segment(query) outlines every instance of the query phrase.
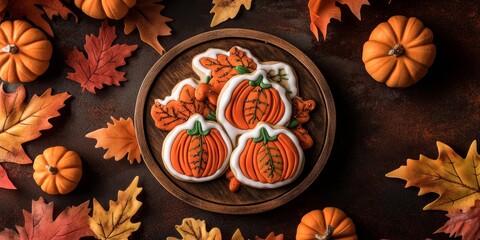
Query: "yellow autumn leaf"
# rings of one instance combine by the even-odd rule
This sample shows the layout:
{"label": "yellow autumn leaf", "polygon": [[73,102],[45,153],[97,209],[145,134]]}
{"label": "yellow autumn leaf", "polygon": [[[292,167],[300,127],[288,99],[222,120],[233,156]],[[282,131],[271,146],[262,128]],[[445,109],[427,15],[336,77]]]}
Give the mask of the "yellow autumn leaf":
{"label": "yellow autumn leaf", "polygon": [[95,234],[98,239],[126,239],[135,231],[140,227],[141,222],[133,223],[131,222],[131,218],[138,210],[143,203],[139,201],[136,198],[142,190],[142,188],[137,187],[139,178],[137,175],[125,191],[119,191],[117,201],[110,200],[109,204],[110,208],[107,212],[98,202],[94,197],[93,202],[93,214],[89,221],[90,228]]}
{"label": "yellow autumn leaf", "polygon": [[248,10],[250,9],[252,0],[213,0],[214,7],[211,9],[210,13],[214,13],[214,17],[213,18],[210,26],[213,27],[219,24],[228,20],[228,19],[232,19],[235,18],[239,11],[242,5]]}
{"label": "yellow autumn leaf", "polygon": [[121,160],[128,152],[128,157],[126,158],[130,161],[131,165],[135,160],[139,163],[141,162],[141,157],[138,143],[134,128],[133,120],[130,118],[125,119],[121,118],[117,120],[113,117],[111,117],[113,124],[107,122],[107,128],[102,128],[86,134],[86,138],[92,138],[97,140],[96,148],[108,149],[103,157],[107,159],[114,157],[116,161]]}
{"label": "yellow autumn leaf", "polygon": [[399,178],[407,181],[406,187],[415,186],[420,188],[419,195],[421,195],[432,192],[436,193],[440,195],[437,199],[424,207],[424,210],[442,210],[451,212],[453,210],[461,210],[466,211],[475,205],[475,201],[480,199],[480,157],[477,151],[477,143],[475,140],[471,145],[467,155],[465,159],[458,155],[452,148],[441,142],[437,142],[439,157],[435,160],[421,155],[419,160],[408,159],[407,164],[385,175],[391,178]]}
{"label": "yellow autumn leaf", "polygon": [[[222,238],[220,229],[214,228],[208,233],[206,229],[206,224],[204,220],[200,220],[192,218],[186,218],[182,220],[182,225],[176,225],[175,227],[182,237],[182,240],[221,240]],[[167,240],[180,240],[180,239],[173,237],[168,237]]]}
{"label": "yellow autumn leaf", "polygon": [[240,230],[241,229],[236,229],[236,230],[233,235],[231,240],[244,240],[244,238]]}

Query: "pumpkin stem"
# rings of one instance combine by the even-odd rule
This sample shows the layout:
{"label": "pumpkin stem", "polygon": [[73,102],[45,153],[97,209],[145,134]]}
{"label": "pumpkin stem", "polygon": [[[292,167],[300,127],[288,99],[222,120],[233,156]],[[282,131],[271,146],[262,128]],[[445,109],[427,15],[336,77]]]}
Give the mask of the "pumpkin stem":
{"label": "pumpkin stem", "polygon": [[329,225],[327,225],[327,228],[324,234],[320,235],[321,234],[315,234],[315,238],[318,240],[327,240],[331,239],[334,229],[335,228]]}
{"label": "pumpkin stem", "polygon": [[277,140],[277,136],[269,136],[268,132],[265,128],[261,128],[260,133],[261,131],[261,135],[258,137],[253,139],[253,140],[255,143],[262,142],[265,144],[267,144],[269,142]]}
{"label": "pumpkin stem", "polygon": [[271,84],[267,84],[263,83],[263,76],[261,75],[255,80],[251,80],[249,81],[249,85],[254,87],[259,86],[263,89],[270,88],[271,86]]}
{"label": "pumpkin stem", "polygon": [[58,173],[58,168],[52,166],[46,165],[46,169],[50,172],[51,175],[54,175]]}
{"label": "pumpkin stem", "polygon": [[237,72],[237,73],[242,74],[250,73],[249,69],[243,66],[239,65],[240,66],[236,66],[235,69]]}
{"label": "pumpkin stem", "polygon": [[205,136],[209,134],[210,132],[210,130],[203,131],[202,128],[201,123],[200,121],[196,121],[194,124],[194,125],[193,129],[191,129],[187,130],[187,134],[190,135],[200,135]]}
{"label": "pumpkin stem", "polygon": [[405,50],[402,45],[398,44],[396,44],[388,53],[388,55],[392,56],[393,55],[395,57],[399,57],[405,54]]}
{"label": "pumpkin stem", "polygon": [[18,52],[18,47],[14,44],[10,44],[2,48],[2,52],[7,53],[9,53],[14,54]]}

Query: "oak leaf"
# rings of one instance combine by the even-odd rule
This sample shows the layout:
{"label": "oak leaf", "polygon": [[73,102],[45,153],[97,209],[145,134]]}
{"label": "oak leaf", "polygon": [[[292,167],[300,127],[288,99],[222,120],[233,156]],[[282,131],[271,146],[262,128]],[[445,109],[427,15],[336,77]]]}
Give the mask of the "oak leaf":
{"label": "oak leaf", "polygon": [[445,224],[434,233],[442,233],[450,234],[449,237],[455,237],[462,236],[462,240],[475,240],[480,239],[480,201],[476,201],[476,205],[468,211],[456,211],[446,214],[450,219]]}
{"label": "oak leaf", "polygon": [[91,132],[85,135],[88,138],[92,138],[97,140],[96,148],[108,149],[103,157],[105,159],[109,159],[113,157],[117,161],[121,160],[124,156],[128,154],[127,158],[131,164],[136,160],[139,164],[141,161],[141,156],[139,147],[134,127],[133,121],[130,117],[126,119],[121,118],[118,120],[113,117],[111,117],[113,124],[107,122],[107,128],[102,128]]}
{"label": "oak leaf", "polygon": [[452,211],[457,209],[466,211],[475,205],[475,201],[480,199],[480,157],[477,152],[477,143],[475,140],[471,145],[467,155],[465,159],[459,156],[452,148],[441,142],[437,142],[439,157],[435,160],[421,155],[419,160],[408,159],[407,164],[385,175],[391,178],[399,178],[407,181],[405,187],[415,186],[420,188],[419,196],[431,192],[436,193],[440,195],[437,199],[424,207],[424,210],[437,210]]}
{"label": "oak leaf", "polygon": [[341,20],[341,13],[340,8],[335,5],[335,2],[337,1],[342,4],[346,4],[358,19],[361,20],[361,15],[360,10],[363,5],[369,5],[368,0],[313,0],[309,0],[308,6],[310,13],[310,19],[311,21],[310,28],[318,41],[319,37],[318,28],[323,35],[325,41],[326,39],[327,27],[331,19]]}
{"label": "oak leaf", "polygon": [[142,190],[144,188],[139,188],[138,185],[139,178],[137,175],[125,191],[119,191],[117,201],[110,200],[109,204],[110,208],[107,212],[94,197],[93,202],[93,214],[89,221],[90,227],[98,239],[126,239],[140,227],[141,222],[133,223],[132,224],[131,219],[141,206],[143,204],[136,199]]}
{"label": "oak leaf", "polygon": [[158,4],[159,0],[138,0],[135,6],[129,10],[129,12],[124,20],[124,33],[128,35],[136,28],[138,29],[140,36],[141,40],[152,46],[155,50],[161,54],[162,54],[166,51],[161,45],[158,40],[157,36],[166,36],[171,35],[171,29],[165,24],[170,21],[171,23],[172,19],[164,16],[159,13],[166,7]]}
{"label": "oak leaf", "polygon": [[137,49],[137,45],[118,44],[112,45],[117,36],[116,35],[114,26],[108,26],[108,22],[104,21],[99,31],[98,37],[93,35],[87,36],[84,47],[88,57],[87,59],[84,54],[75,47],[71,51],[67,49],[64,50],[66,57],[66,64],[75,70],[75,72],[69,72],[66,77],[81,84],[82,89],[95,94],[95,88],[102,89],[104,84],[109,86],[114,85],[119,86],[120,82],[128,80],[124,76],[125,72],[121,72],[115,69],[126,64],[125,59],[131,56],[132,52]]}
{"label": "oak leaf", "polygon": [[[200,220],[192,218],[186,218],[182,220],[182,225],[176,225],[175,227],[182,237],[183,240],[221,240],[222,238],[220,229],[214,228],[208,233],[206,229],[206,224],[204,220]],[[180,239],[173,237],[167,237],[167,240],[180,240]]]}
{"label": "oak leaf", "polygon": [[8,177],[8,176],[4,168],[0,165],[0,188],[9,189],[16,189],[16,188]]}
{"label": "oak leaf", "polygon": [[276,235],[274,234],[276,233],[272,232],[264,239],[262,238],[257,236],[256,235],[255,240],[283,240],[284,237],[283,234]]}
{"label": "oak leaf", "polygon": [[55,220],[52,218],[54,206],[53,202],[46,204],[44,199],[41,196],[38,201],[32,201],[32,209],[31,213],[24,210],[23,212],[25,223],[25,227],[16,226],[18,233],[10,229],[6,229],[0,233],[0,239],[49,239],[53,240],[70,239],[80,239],[81,237],[94,236],[88,224],[90,208],[88,208],[89,200],[77,206],[68,207],[61,212]]}
{"label": "oak leaf", "polygon": [[[52,29],[48,22],[41,16],[46,15],[51,21],[53,18],[53,16],[59,16],[65,20],[67,20],[69,14],[74,15],[76,23],[78,20],[75,14],[70,10],[59,0],[9,0],[6,9],[5,9],[9,14],[11,18],[18,19],[26,18],[49,34],[50,36],[54,36]],[[0,20],[3,20],[4,16],[3,14]]]}
{"label": "oak leaf", "polygon": [[214,13],[214,16],[211,23],[210,27],[213,27],[219,24],[228,20],[228,19],[232,19],[236,17],[242,5],[244,6],[246,10],[250,10],[252,0],[213,0],[212,2],[215,6],[211,9],[210,13]]}
{"label": "oak leaf", "polygon": [[3,91],[3,83],[0,88],[0,162],[11,162],[19,164],[28,164],[32,162],[23,149],[21,144],[35,139],[41,136],[41,130],[49,129],[53,126],[49,123],[49,119],[60,115],[58,110],[64,106],[64,101],[71,96],[66,92],[54,95],[51,94],[52,89],[48,89],[40,96],[34,95],[27,105],[24,102],[26,95],[25,87],[21,84],[13,93],[7,93]]}

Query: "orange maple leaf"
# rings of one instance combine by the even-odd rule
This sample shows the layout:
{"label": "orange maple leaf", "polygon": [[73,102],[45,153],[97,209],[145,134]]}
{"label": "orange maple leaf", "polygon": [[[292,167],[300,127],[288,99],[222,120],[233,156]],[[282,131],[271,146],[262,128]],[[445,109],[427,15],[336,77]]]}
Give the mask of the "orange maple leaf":
{"label": "orange maple leaf", "polygon": [[337,1],[342,4],[346,4],[357,18],[361,21],[361,15],[360,10],[363,5],[369,5],[368,0],[313,0],[309,0],[308,7],[309,7],[311,23],[310,28],[318,41],[319,37],[318,28],[323,35],[325,41],[326,40],[327,28],[328,24],[330,23],[330,19],[335,18],[333,19],[341,20],[341,13],[340,8],[335,5],[335,2]]}
{"label": "orange maple leaf", "polygon": [[139,163],[141,162],[141,158],[140,151],[134,127],[133,120],[130,118],[125,119],[121,118],[117,121],[114,117],[110,117],[114,124],[107,123],[107,128],[102,128],[86,134],[86,138],[92,138],[97,140],[96,148],[100,148],[107,149],[103,159],[108,159],[114,157],[116,161],[121,160],[128,152],[128,157],[126,158],[130,161],[131,165],[135,160]]}
{"label": "orange maple leaf", "polygon": [[79,239],[82,237],[93,236],[93,232],[90,228],[88,223],[90,208],[88,208],[89,200],[77,206],[68,207],[59,214],[57,218],[53,220],[53,214],[54,206],[53,202],[46,204],[44,199],[41,196],[38,201],[32,201],[32,209],[31,213],[24,210],[23,212],[25,223],[25,227],[16,226],[18,233],[11,229],[6,229],[0,232],[0,239]]}
{"label": "orange maple leaf", "polygon": [[4,92],[3,87],[1,83],[0,91],[0,162],[11,162],[19,164],[28,164],[32,162],[23,149],[21,144],[38,138],[41,134],[41,130],[49,129],[53,126],[49,123],[49,119],[60,115],[58,110],[64,106],[64,101],[71,96],[66,92],[54,95],[51,94],[52,89],[48,89],[40,96],[34,95],[28,104],[24,103],[26,95],[25,87],[21,85],[17,88],[15,92],[9,93]]}
{"label": "orange maple leaf", "polygon": [[408,159],[407,164],[385,175],[391,178],[399,178],[407,181],[406,187],[415,186],[420,187],[419,196],[431,192],[436,193],[440,195],[437,199],[424,207],[424,210],[441,210],[448,211],[461,210],[466,211],[475,205],[475,201],[480,199],[480,156],[477,152],[477,142],[473,141],[465,159],[459,156],[452,148],[441,142],[437,142],[439,157],[435,160],[421,155],[419,160]]}
{"label": "orange maple leaf", "polygon": [[136,28],[138,28],[140,35],[141,40],[145,42],[151,46],[161,54],[165,53],[165,50],[160,44],[157,38],[159,35],[164,36],[171,35],[171,29],[165,24],[173,20],[161,15],[160,13],[165,7],[162,5],[157,4],[159,0],[137,0],[135,7],[131,8],[124,20],[124,33],[128,35]]}

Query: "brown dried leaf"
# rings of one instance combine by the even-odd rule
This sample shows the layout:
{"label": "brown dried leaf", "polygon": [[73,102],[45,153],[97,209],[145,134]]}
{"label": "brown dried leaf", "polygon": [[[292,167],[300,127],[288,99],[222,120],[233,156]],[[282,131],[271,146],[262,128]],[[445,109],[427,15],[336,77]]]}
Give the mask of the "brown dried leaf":
{"label": "brown dried leaf", "polygon": [[130,118],[125,119],[121,118],[117,121],[114,117],[110,117],[114,124],[107,123],[107,128],[102,128],[86,134],[86,138],[92,138],[97,140],[96,148],[100,148],[107,149],[103,159],[108,159],[114,157],[116,161],[121,160],[124,156],[128,154],[127,158],[131,164],[136,160],[139,164],[141,162],[141,158],[140,151],[134,127],[133,120]]}

